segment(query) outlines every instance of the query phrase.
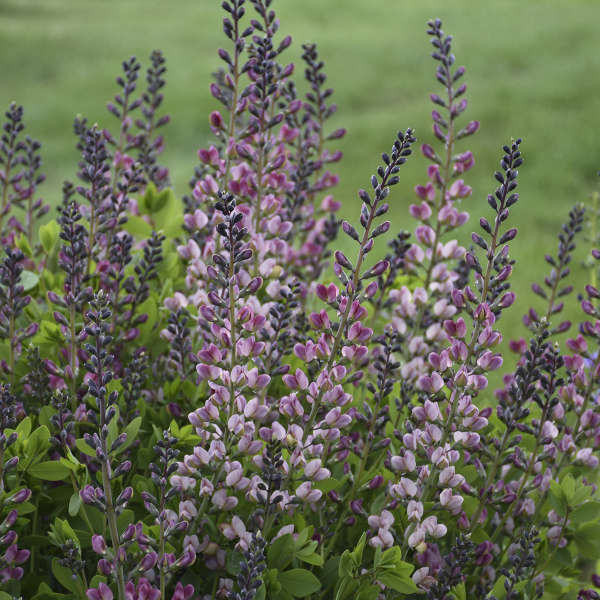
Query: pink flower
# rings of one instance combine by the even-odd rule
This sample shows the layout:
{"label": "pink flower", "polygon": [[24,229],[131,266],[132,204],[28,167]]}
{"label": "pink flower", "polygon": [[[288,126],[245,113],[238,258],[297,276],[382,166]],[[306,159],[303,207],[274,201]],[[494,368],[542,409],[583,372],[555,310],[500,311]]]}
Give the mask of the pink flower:
{"label": "pink flower", "polygon": [[89,600],[113,600],[113,593],[107,585],[100,581],[98,588],[92,588],[87,590],[86,594]]}

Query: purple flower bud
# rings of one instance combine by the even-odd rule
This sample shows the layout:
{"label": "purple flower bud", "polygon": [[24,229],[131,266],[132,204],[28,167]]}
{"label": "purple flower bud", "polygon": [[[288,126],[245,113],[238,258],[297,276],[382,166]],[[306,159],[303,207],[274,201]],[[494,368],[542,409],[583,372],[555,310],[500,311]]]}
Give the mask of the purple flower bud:
{"label": "purple flower bud", "polygon": [[376,489],[382,485],[383,485],[384,481],[384,477],[380,474],[379,474],[372,478],[368,486],[370,490]]}
{"label": "purple flower bud", "polygon": [[[111,575],[113,569],[112,566],[111,562],[105,559],[100,559],[98,562],[98,569],[102,574],[107,576]],[[112,600],[112,594],[109,598]]]}
{"label": "purple flower bud", "polygon": [[360,500],[353,500],[350,505],[350,507],[353,513],[357,515],[361,515],[364,514],[364,510],[362,507],[363,499],[358,499]]}
{"label": "purple flower bud", "polygon": [[336,503],[338,503],[342,500],[341,499],[335,490],[330,490],[327,494],[328,498],[332,501]]}
{"label": "purple flower bud", "polygon": [[224,123],[223,119],[221,115],[218,111],[213,111],[210,115],[210,124],[214,127],[218,129],[222,129]]}
{"label": "purple flower bud", "polygon": [[56,304],[60,306],[65,307],[66,305],[65,301],[54,292],[50,291],[47,294],[48,299],[51,303]]}
{"label": "purple flower bud", "polygon": [[336,130],[327,136],[327,140],[330,140],[339,139],[345,136],[346,132],[346,128],[341,128]]}
{"label": "purple flower bud", "polygon": [[51,376],[52,375],[56,376],[60,376],[63,374],[62,373],[55,363],[49,359],[44,359],[43,362],[45,368]]}
{"label": "purple flower bud", "polygon": [[345,219],[342,223],[342,228],[345,233],[350,237],[356,241],[359,242],[359,238],[358,234],[353,226],[348,223]]}
{"label": "purple flower bud", "polygon": [[4,467],[5,471],[8,471],[12,469],[17,465],[19,461],[19,457],[17,456],[13,456],[5,463]]}
{"label": "purple flower bud", "polygon": [[[130,524],[126,529],[121,536],[121,541],[125,542],[131,540],[135,536],[136,532],[136,530],[135,526],[136,525]],[[142,493],[142,498],[144,498],[144,493]]]}
{"label": "purple flower bud", "polygon": [[94,487],[88,484],[80,491],[80,496],[82,500],[85,504],[95,504],[96,500],[95,490]]}
{"label": "purple flower bud", "polygon": [[106,543],[103,536],[98,534],[92,535],[92,548],[96,553],[102,555],[106,553],[107,547]]}
{"label": "purple flower bud", "polygon": [[158,555],[153,551],[152,551],[145,555],[140,564],[140,571],[147,571],[154,568],[157,563],[158,559]]}
{"label": "purple flower bud", "polygon": [[436,94],[432,94],[431,93],[430,98],[433,103],[443,107],[447,106],[446,105],[446,104],[442,98],[438,95]]}
{"label": "purple flower bud", "polygon": [[518,231],[516,228],[511,228],[502,235],[499,241],[500,244],[503,244],[514,239],[517,235]]}
{"label": "purple flower bud", "polygon": [[585,287],[586,292],[590,298],[594,298],[596,299],[600,298],[600,293],[597,288],[593,286],[588,284]]}
{"label": "purple flower bud", "polygon": [[337,264],[346,269],[350,270],[354,269],[351,263],[347,258],[341,251],[337,250],[335,253],[335,260]]}
{"label": "purple flower bud", "polygon": [[[104,583],[100,582],[97,588],[91,588],[87,590],[86,594],[89,600],[113,600],[113,594],[109,587]],[[106,575],[110,575],[110,570],[104,573]]]}
{"label": "purple flower bud", "polygon": [[434,135],[441,141],[445,143],[446,141],[446,136],[442,131],[438,124],[434,123],[432,128],[433,130]]}
{"label": "purple flower bud", "polygon": [[595,315],[595,310],[592,303],[588,300],[583,300],[581,303],[582,310],[587,314],[591,315]]}
{"label": "purple flower bud", "polygon": [[422,152],[425,157],[436,162],[440,161],[439,160],[433,148],[433,147],[428,144],[424,144],[420,147]]}
{"label": "purple flower bud", "polygon": [[25,339],[30,337],[36,334],[39,329],[39,323],[35,322],[29,325],[22,334],[21,339]]}
{"label": "purple flower bud", "polygon": [[510,265],[505,265],[505,266],[496,277],[496,282],[501,282],[506,280],[511,275],[512,271],[512,266]]}
{"label": "purple flower bud", "polygon": [[377,263],[368,271],[364,274],[362,278],[365,279],[380,276],[387,270],[389,266],[389,262],[386,260],[382,260]]}
{"label": "purple flower bud", "polygon": [[288,106],[288,112],[292,114],[297,112],[302,106],[302,102],[300,99],[296,99],[292,101],[291,101]]}
{"label": "purple flower bud", "polygon": [[216,320],[216,314],[214,310],[211,306],[203,305],[200,308],[200,313],[202,317],[206,320],[210,322],[212,322]]}
{"label": "purple flower bud", "polygon": [[377,227],[375,228],[371,234],[371,238],[374,238],[387,232],[390,228],[391,224],[389,221],[385,221]]}
{"label": "purple flower bud", "polygon": [[18,537],[17,533],[13,530],[9,530],[6,535],[5,535],[1,538],[0,539],[0,543],[4,546],[9,546],[14,543],[15,543]]}
{"label": "purple flower bud", "polygon": [[26,501],[31,497],[32,493],[30,489],[26,488],[20,490],[9,499],[13,501],[12,502],[16,504],[20,504]]}
{"label": "purple flower bud", "polygon": [[246,291],[250,294],[254,294],[261,288],[263,281],[261,277],[257,277],[253,279],[252,279],[246,288]]}
{"label": "purple flower bud", "polygon": [[4,528],[2,529],[12,527],[15,523],[18,517],[18,513],[17,510],[11,510],[7,515],[3,522],[1,527]]}
{"label": "purple flower bud", "polygon": [[498,307],[499,305],[499,307],[504,309],[509,307],[514,303],[516,296],[517,295],[513,292],[507,292],[500,300]]}
{"label": "purple flower bud", "polygon": [[373,281],[366,287],[365,292],[365,296],[368,298],[372,298],[376,294],[378,289],[378,285],[377,281]]}

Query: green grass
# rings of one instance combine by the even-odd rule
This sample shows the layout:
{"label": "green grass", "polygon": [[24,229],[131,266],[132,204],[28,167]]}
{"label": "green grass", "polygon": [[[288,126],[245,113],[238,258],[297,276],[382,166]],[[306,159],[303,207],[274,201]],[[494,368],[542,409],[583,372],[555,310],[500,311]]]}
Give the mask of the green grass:
{"label": "green grass", "polygon": [[[556,0],[437,1],[429,0],[276,0],[273,5],[281,19],[282,31],[295,37],[288,60],[298,60],[302,41],[317,41],[339,107],[333,126],[347,126],[348,134],[340,145],[346,157],[337,168],[342,180],[336,194],[343,202],[343,216],[357,220],[359,206],[356,189],[366,186],[382,151],[388,150],[397,128],[415,127],[419,140],[431,142],[429,93],[437,89],[425,24],[428,18],[440,16],[446,31],[454,34],[457,63],[466,65],[469,103],[468,118],[481,120],[481,131],[463,147],[474,151],[477,164],[467,177],[475,193],[465,203],[476,224],[478,216],[489,213],[485,199],[494,186],[492,174],[497,167],[501,146],[512,137],[522,136],[525,162],[521,170],[521,200],[510,219],[521,229],[512,253],[517,262],[513,284],[519,299],[512,311],[511,333],[517,334],[518,319],[530,302],[529,283],[546,271],[542,254],[555,251],[556,235],[571,205],[586,198],[597,185],[594,176],[600,165],[600,145],[597,140],[600,56],[596,24],[600,17],[598,0],[574,0],[569,3]],[[133,54],[145,60],[154,48],[162,48],[167,58],[166,110],[174,117],[166,132],[167,149],[163,161],[170,166],[177,193],[182,194],[195,163],[197,148],[211,142],[206,115],[217,106],[207,90],[211,74],[219,65],[215,49],[226,41],[221,32],[220,2],[209,0],[101,0],[1,0],[0,5],[0,108],[15,100],[24,105],[28,134],[42,140],[47,181],[44,197],[54,203],[59,199],[61,181],[75,178],[77,158],[70,126],[77,112],[104,126],[114,127],[114,120],[103,107],[115,92],[114,77],[118,74],[121,60]],[[407,214],[414,184],[425,181],[426,161],[418,154],[403,171],[403,181],[392,196],[392,230],[414,227]],[[575,280],[581,289],[587,274],[575,264]]]}

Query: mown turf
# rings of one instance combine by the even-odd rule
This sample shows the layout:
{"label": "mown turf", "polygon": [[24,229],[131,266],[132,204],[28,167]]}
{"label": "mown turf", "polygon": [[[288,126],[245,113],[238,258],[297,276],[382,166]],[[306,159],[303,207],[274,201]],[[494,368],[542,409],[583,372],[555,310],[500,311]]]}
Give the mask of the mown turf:
{"label": "mown turf", "polygon": [[[319,46],[339,108],[333,126],[346,126],[349,133],[340,145],[346,156],[338,170],[342,179],[336,195],[344,202],[343,215],[356,220],[359,205],[355,190],[366,185],[382,151],[388,149],[397,128],[414,127],[420,140],[431,142],[429,93],[437,88],[425,25],[428,18],[440,16],[447,31],[454,34],[457,62],[467,66],[469,117],[481,120],[481,131],[463,147],[473,149],[477,166],[467,176],[475,194],[464,203],[474,218],[489,212],[484,198],[495,186],[491,176],[498,163],[502,144],[517,136],[523,137],[524,164],[521,170],[521,199],[511,218],[521,229],[512,251],[517,263],[513,284],[520,298],[513,311],[511,334],[517,335],[519,316],[531,300],[528,282],[544,273],[543,253],[555,250],[555,236],[571,205],[586,199],[597,184],[595,174],[600,166],[600,145],[598,138],[600,83],[600,56],[597,29],[600,5],[596,0],[542,0],[448,1],[418,0],[275,0],[273,5],[281,19],[282,32],[293,35],[295,43],[288,53],[290,61],[299,59],[301,42],[314,40]],[[166,109],[174,118],[166,133],[167,149],[163,159],[171,168],[177,192],[182,194],[196,160],[196,148],[211,142],[206,116],[217,105],[208,92],[210,73],[220,65],[214,50],[226,41],[221,32],[220,2],[209,0],[1,0],[0,5],[0,108],[14,100],[25,105],[27,132],[43,141],[46,173],[45,198],[56,203],[62,180],[75,177],[77,156],[70,124],[78,112],[105,126],[114,126],[114,119],[103,109],[116,90],[114,80],[122,59],[134,54],[145,60],[154,48],[162,48],[169,63]],[[413,227],[406,210],[415,184],[423,181],[427,162],[418,154],[403,171],[403,181],[392,197],[393,230]],[[585,283],[586,273],[575,266],[575,278],[579,288]]]}

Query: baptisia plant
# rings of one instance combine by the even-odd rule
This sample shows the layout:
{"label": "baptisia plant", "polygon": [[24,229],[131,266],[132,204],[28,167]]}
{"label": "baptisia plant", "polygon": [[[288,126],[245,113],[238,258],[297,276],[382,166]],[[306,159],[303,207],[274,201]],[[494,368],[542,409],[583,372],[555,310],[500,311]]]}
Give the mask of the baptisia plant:
{"label": "baptisia plant", "polygon": [[[428,598],[432,600],[565,598],[598,599],[600,579],[594,572],[600,537],[597,478],[600,413],[600,315],[595,248],[590,257],[590,285],[568,283],[577,237],[590,222],[592,247],[596,246],[597,205],[587,218],[582,204],[572,208],[559,236],[557,253],[544,256],[550,273],[531,287],[539,300],[524,316],[523,338],[503,342],[503,315],[513,304],[511,243],[517,235],[519,170],[524,161],[519,137],[504,140],[486,204],[473,199],[468,177],[476,163],[467,143],[480,124],[467,118],[465,68],[456,65],[451,41],[438,19],[428,23],[439,88],[432,96],[432,134],[419,132],[426,175],[407,211],[417,224],[412,233],[386,220],[403,172],[415,166],[416,133],[406,126],[396,134],[359,199],[360,212],[343,211],[331,192],[339,178],[331,171],[342,157],[334,144],[346,131],[329,126],[336,109],[316,44],[302,46],[303,78],[285,58],[292,38],[281,35],[271,0],[225,0],[223,26],[227,46],[217,52],[222,65],[209,89],[216,102],[209,119],[214,143],[200,150],[188,192],[179,202],[161,160],[166,58],[153,51],[143,84],[141,63],[134,57],[124,60],[109,113],[118,120],[91,126],[83,116],[75,120],[79,183],[64,182],[61,201],[40,224],[49,209],[39,196],[42,145],[25,134],[23,107],[10,104],[0,143],[0,236],[5,251],[0,264],[0,598],[111,600]],[[582,316],[576,327],[560,315],[575,289]],[[458,242],[472,212],[477,216],[468,249]],[[501,389],[489,390],[493,371],[501,372]]]}

